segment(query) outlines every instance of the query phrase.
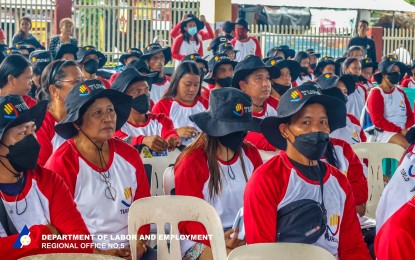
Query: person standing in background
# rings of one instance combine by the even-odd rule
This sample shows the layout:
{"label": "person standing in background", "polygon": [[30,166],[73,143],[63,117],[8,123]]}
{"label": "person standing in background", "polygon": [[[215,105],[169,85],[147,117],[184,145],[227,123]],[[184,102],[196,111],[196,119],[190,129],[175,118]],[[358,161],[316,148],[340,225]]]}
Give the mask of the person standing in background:
{"label": "person standing in background", "polygon": [[246,56],[250,55],[254,55],[258,56],[262,58],[262,52],[257,37],[247,35],[249,31],[248,26],[248,22],[243,18],[239,18],[236,20],[235,31],[235,38],[231,42],[235,50],[239,51],[236,56],[235,61],[239,61],[243,60]]}
{"label": "person standing in background", "polygon": [[13,45],[17,43],[25,42],[25,43],[33,45],[34,48],[39,49],[44,49],[44,47],[39,43],[37,39],[30,31],[32,28],[32,21],[30,17],[24,17],[20,18],[19,27],[19,31],[13,36],[12,43]]}
{"label": "person standing in background", "polygon": [[367,57],[373,59],[371,60],[376,61],[376,52],[375,43],[373,39],[367,37],[367,32],[369,25],[368,21],[364,20],[359,21],[358,31],[358,35],[354,37],[349,41],[348,48],[352,46],[361,46],[363,49]]}

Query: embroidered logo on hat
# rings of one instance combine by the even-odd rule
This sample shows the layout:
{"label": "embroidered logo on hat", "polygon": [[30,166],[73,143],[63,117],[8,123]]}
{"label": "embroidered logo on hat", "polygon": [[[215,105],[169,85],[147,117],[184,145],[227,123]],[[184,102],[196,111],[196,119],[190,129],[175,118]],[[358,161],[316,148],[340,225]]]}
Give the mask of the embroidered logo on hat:
{"label": "embroidered logo on hat", "polygon": [[327,73],[325,75],[325,79],[328,80],[334,79],[335,78],[335,74]]}
{"label": "embroidered logo on hat", "polygon": [[4,118],[9,119],[13,119],[17,118],[19,114],[17,110],[13,104],[11,103],[9,103],[4,105],[4,111],[5,111],[7,115],[4,115]]}
{"label": "embroidered logo on hat", "polygon": [[363,61],[366,63],[371,63],[371,59],[368,59],[368,58]]}
{"label": "embroidered logo on hat", "polygon": [[292,92],[291,95],[291,100],[289,101],[293,102],[297,102],[300,101],[303,97],[302,93],[300,91],[296,90]]}
{"label": "embroidered logo on hat", "polygon": [[87,96],[89,95],[91,91],[89,87],[84,84],[79,87],[79,92],[80,92],[79,96]]}
{"label": "embroidered logo on hat", "polygon": [[240,117],[245,113],[243,104],[241,103],[237,103],[235,106],[235,110],[232,112],[236,115]]}
{"label": "embroidered logo on hat", "polygon": [[85,49],[88,51],[92,49],[91,47],[86,47]]}
{"label": "embroidered logo on hat", "polygon": [[20,44],[16,44],[15,47],[16,48],[20,48],[21,47]]}
{"label": "embroidered logo on hat", "polygon": [[134,50],[130,49],[129,48],[128,53],[136,52]]}
{"label": "embroidered logo on hat", "polygon": [[393,61],[397,60],[393,57],[389,57],[389,59],[388,57],[389,61]]}
{"label": "embroidered logo on hat", "polygon": [[270,62],[272,66],[274,66],[279,63],[274,59],[272,60],[270,61],[272,62]]}
{"label": "embroidered logo on hat", "polygon": [[216,61],[220,61],[221,60],[220,56],[215,56],[214,60]]}
{"label": "embroidered logo on hat", "polygon": [[229,43],[224,43],[224,45],[222,46],[227,47],[231,46],[231,44]]}
{"label": "embroidered logo on hat", "polygon": [[31,59],[33,63],[36,63],[37,62],[37,58],[36,57],[32,57],[32,59]]}
{"label": "embroidered logo on hat", "polygon": [[11,54],[12,52],[12,50],[11,49],[7,49],[6,52],[7,54]]}
{"label": "embroidered logo on hat", "polygon": [[193,60],[195,60],[195,55],[190,55],[190,59]]}

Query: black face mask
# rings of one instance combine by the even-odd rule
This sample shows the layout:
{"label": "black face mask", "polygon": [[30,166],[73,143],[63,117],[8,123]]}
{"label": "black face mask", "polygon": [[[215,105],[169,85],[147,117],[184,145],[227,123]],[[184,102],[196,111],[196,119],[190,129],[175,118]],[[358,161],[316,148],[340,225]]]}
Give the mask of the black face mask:
{"label": "black face mask", "polygon": [[292,144],[297,150],[299,152],[307,158],[311,160],[319,160],[325,153],[327,149],[327,146],[329,142],[329,135],[324,132],[312,132],[296,136],[294,141]]}
{"label": "black face mask", "polygon": [[361,75],[358,77],[358,82],[362,82],[365,83],[369,81]]}
{"label": "black face mask", "polygon": [[315,70],[317,66],[317,63],[313,63],[315,64],[310,64],[310,66],[309,67],[313,70]]}
{"label": "black face mask", "polygon": [[351,74],[350,72],[350,74],[353,78],[355,81],[355,82],[359,82],[359,76],[357,75]]}
{"label": "black face mask", "polygon": [[287,91],[290,89],[290,86],[287,86],[276,83],[272,83],[272,88],[281,96]]}
{"label": "black face mask", "polygon": [[90,74],[95,74],[97,72],[99,64],[97,60],[91,59],[84,63],[84,65],[83,65],[86,72],[88,72]]}
{"label": "black face mask", "polygon": [[305,74],[309,74],[308,67],[301,67],[300,70],[301,73]]}
{"label": "black face mask", "polygon": [[150,107],[150,98],[147,94],[143,94],[137,97],[132,100],[132,108],[138,112],[142,114],[145,114],[149,111]]}
{"label": "black face mask", "polygon": [[387,75],[390,82],[391,83],[395,85],[395,84],[399,83],[400,77],[400,73],[398,72],[390,72],[392,73],[388,73]]}
{"label": "black face mask", "polygon": [[240,132],[235,132],[218,138],[221,144],[235,152],[237,152],[241,149],[243,142],[244,139],[247,133],[248,132],[242,131],[238,131]]}
{"label": "black face mask", "polygon": [[222,87],[223,88],[227,87],[231,87],[232,81],[232,77],[228,77],[224,78],[216,79],[216,83]]}
{"label": "black face mask", "polygon": [[11,165],[17,172],[21,172],[36,169],[37,162],[40,150],[40,146],[38,142],[34,136],[31,134],[22,139],[22,140],[18,142],[13,145],[8,146],[1,144],[5,146],[9,149],[9,153],[5,156],[1,156],[9,160]]}

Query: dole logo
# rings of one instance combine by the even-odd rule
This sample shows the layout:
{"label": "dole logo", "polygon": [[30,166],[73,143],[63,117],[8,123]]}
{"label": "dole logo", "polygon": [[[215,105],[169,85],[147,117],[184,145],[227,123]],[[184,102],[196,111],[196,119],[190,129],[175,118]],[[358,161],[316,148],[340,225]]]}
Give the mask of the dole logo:
{"label": "dole logo", "polygon": [[4,110],[6,113],[6,115],[4,115],[4,118],[9,119],[13,119],[17,118],[19,114],[17,110],[13,104],[9,103],[4,105]]}
{"label": "dole logo", "polygon": [[297,90],[296,90],[292,92],[291,95],[291,100],[289,101],[293,102],[297,102],[301,100],[303,96],[301,92]]}
{"label": "dole logo", "polygon": [[88,96],[91,92],[90,88],[84,84],[82,84],[79,88],[79,92],[80,92],[79,96]]}

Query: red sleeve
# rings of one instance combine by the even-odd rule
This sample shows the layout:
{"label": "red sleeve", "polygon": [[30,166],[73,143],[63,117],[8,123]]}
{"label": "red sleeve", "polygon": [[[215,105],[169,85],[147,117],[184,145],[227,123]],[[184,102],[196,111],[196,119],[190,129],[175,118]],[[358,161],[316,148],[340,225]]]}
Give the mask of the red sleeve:
{"label": "red sleeve", "polygon": [[110,81],[109,80],[110,84],[112,84],[118,76],[120,73],[121,72],[118,72],[114,73],[112,76],[111,74]]}
{"label": "red sleeve", "polygon": [[254,41],[256,45],[255,55],[261,57],[262,60],[262,53],[260,45],[258,39],[254,37],[251,38],[254,40]]}
{"label": "red sleeve", "polygon": [[[184,157],[179,157],[174,169],[175,181],[175,187],[176,195],[181,195],[197,197],[197,198],[204,199],[203,193],[202,193],[205,183],[209,177],[209,172],[206,157],[202,149],[199,148],[188,154]],[[204,235],[208,234],[205,228],[200,222],[194,222],[188,221],[179,223],[179,229],[181,234]],[[193,240],[205,244],[210,247],[210,242],[206,240]]]}
{"label": "red sleeve", "polygon": [[198,98],[198,101],[202,103],[202,105],[206,108],[204,109],[208,109],[209,105],[209,101],[205,99],[200,96],[196,97]]}
{"label": "red sleeve", "polygon": [[357,88],[359,88],[363,91],[364,91],[365,102],[367,100],[368,94],[365,86],[359,83],[356,83]]}
{"label": "red sleeve", "polygon": [[53,150],[53,146],[51,142],[52,138],[53,138],[53,134],[47,121],[46,120],[46,116],[45,119],[42,125],[36,133],[37,140],[40,145],[40,150],[38,160],[38,164],[42,166],[44,165],[52,154]]}
{"label": "red sleeve", "polygon": [[408,88],[409,82],[411,81],[410,77],[409,79],[404,79],[401,85],[402,88]]}
{"label": "red sleeve", "polygon": [[412,110],[412,108],[406,95],[405,92],[400,89],[398,89],[404,96],[406,108],[406,117],[407,115],[406,129],[408,129],[414,125],[414,114]]}
{"label": "red sleeve", "polygon": [[6,40],[6,36],[4,31],[1,27],[0,29],[0,39],[4,40],[5,38]]}
{"label": "red sleeve", "polygon": [[253,132],[249,132],[245,138],[245,140],[253,144],[257,149],[267,151],[276,151],[276,148],[269,143],[266,139],[262,133]]}
{"label": "red sleeve", "polygon": [[152,113],[155,114],[159,114],[164,113],[168,118],[170,114],[170,111],[173,101],[171,98],[162,98],[156,103],[152,110]]}
{"label": "red sleeve", "polygon": [[245,142],[244,145],[244,151],[246,155],[250,160],[252,163],[254,167],[254,169],[256,169],[263,164],[262,158],[261,157],[257,149],[252,144]]}
{"label": "red sleeve", "polygon": [[350,144],[340,139],[330,138],[331,144],[341,146],[343,151],[343,155],[348,162],[348,167],[346,175],[348,179],[352,189],[356,206],[367,202],[368,198],[368,185],[367,180],[364,174],[364,171],[362,163],[358,157],[353,150]]}
{"label": "red sleeve", "polygon": [[214,34],[213,30],[210,25],[209,23],[205,23],[205,26],[207,31],[199,31],[199,33],[202,37],[202,40],[207,40],[212,39],[214,38]]}
{"label": "red sleeve", "polygon": [[357,215],[353,193],[349,183],[345,189],[346,199],[344,209],[343,218],[340,225],[339,246],[338,250],[339,254],[339,259],[346,260],[371,259],[369,252],[365,243],[364,242],[360,225]]}
{"label": "red sleeve", "polygon": [[293,81],[292,83],[292,87],[298,87],[298,85],[297,81]]}
{"label": "red sleeve", "polygon": [[29,96],[27,95],[26,95],[22,96],[22,97],[24,101],[27,105],[30,108],[37,104],[37,101]]}
{"label": "red sleeve", "polygon": [[102,77],[98,77],[98,78],[104,85],[106,89],[110,89],[110,85],[111,85],[108,80]]}
{"label": "red sleeve", "polygon": [[157,114],[155,116],[158,122],[162,123],[161,137],[166,140],[167,140],[171,137],[174,138],[179,139],[179,137],[174,127],[172,120],[164,114]]}
{"label": "red sleeve", "polygon": [[[247,184],[244,194],[244,222],[247,244],[262,243],[272,243],[276,242],[277,232],[277,206],[286,192],[287,180],[285,172],[288,169],[281,163],[282,159],[280,155],[277,155],[261,166],[255,170]],[[276,174],[276,169],[282,169]]]}
{"label": "red sleeve", "polygon": [[353,124],[354,124],[360,127],[359,135],[361,142],[367,142],[367,138],[364,132],[364,131],[361,126],[359,121],[355,116],[351,114],[347,114],[347,116]]}
{"label": "red sleeve", "polygon": [[371,119],[374,125],[379,128],[386,131],[399,133],[403,130],[400,127],[390,122],[384,118],[384,99],[380,91],[383,91],[377,88],[373,88],[375,89],[372,89],[369,96],[367,100],[367,106],[370,116]]}
{"label": "red sleeve", "polygon": [[181,22],[178,23],[174,26],[170,32],[170,34],[171,38],[175,39],[177,37],[181,34]]}
{"label": "red sleeve", "polygon": [[266,100],[269,105],[276,110],[278,106],[279,102],[279,100],[271,96]]}
{"label": "red sleeve", "polygon": [[234,38],[229,42],[234,46],[235,46],[236,42],[236,38]]}
{"label": "red sleeve", "polygon": [[181,35],[177,37],[176,37],[173,42],[172,49],[172,57],[177,60],[181,61],[185,56],[185,55],[180,54],[180,49],[183,42],[183,39]]}

